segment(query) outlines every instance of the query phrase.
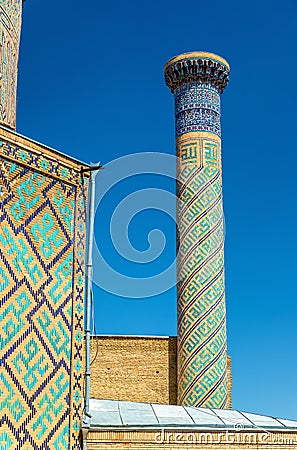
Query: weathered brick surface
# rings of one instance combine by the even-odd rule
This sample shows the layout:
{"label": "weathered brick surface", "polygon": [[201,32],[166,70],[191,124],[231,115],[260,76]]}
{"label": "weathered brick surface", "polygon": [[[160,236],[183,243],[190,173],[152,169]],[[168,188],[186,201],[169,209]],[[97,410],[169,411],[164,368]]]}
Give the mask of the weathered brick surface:
{"label": "weathered brick surface", "polygon": [[244,450],[279,450],[297,449],[297,434],[289,432],[269,432],[262,430],[243,431],[239,432],[235,430],[225,431],[221,430],[217,431],[204,431],[194,432],[191,430],[166,429],[164,430],[147,430],[91,431],[88,436],[87,450],[105,450],[110,449],[114,450],[118,449],[127,450],[141,450],[145,448],[151,449],[178,450],[184,449],[191,450],[199,450],[203,449],[212,450]]}
{"label": "weathered brick surface", "polygon": [[[176,337],[141,337],[119,336],[96,336],[91,339],[91,380],[91,397],[96,398],[167,404],[176,404],[177,398],[177,384],[176,373],[177,367],[176,358],[177,350]],[[228,369],[229,407],[231,407],[231,388],[232,384],[231,369],[231,358],[228,358]]]}
{"label": "weathered brick surface", "polygon": [[151,402],[167,404],[176,404],[176,338],[130,337],[111,337],[99,336],[91,338],[91,361],[95,360],[91,367],[91,397],[98,398],[142,402]]}

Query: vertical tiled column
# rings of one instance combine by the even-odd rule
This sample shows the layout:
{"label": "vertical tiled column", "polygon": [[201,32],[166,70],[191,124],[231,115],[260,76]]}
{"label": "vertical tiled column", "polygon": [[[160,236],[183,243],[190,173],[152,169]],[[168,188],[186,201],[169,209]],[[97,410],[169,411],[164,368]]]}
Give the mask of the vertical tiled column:
{"label": "vertical tiled column", "polygon": [[23,0],[1,0],[0,5],[0,124],[10,128],[15,129],[16,125],[16,100],[17,86],[18,64],[19,48],[22,17],[22,8]]}
{"label": "vertical tiled column", "polygon": [[220,96],[227,84],[230,70],[228,63],[222,58],[213,54],[201,52],[178,55],[165,65],[165,79],[175,98],[177,170],[177,221],[179,233],[178,238],[179,250],[177,260],[178,296],[178,403],[182,405],[221,408],[228,406],[227,384],[227,351],[224,264],[224,225],[222,195]]}

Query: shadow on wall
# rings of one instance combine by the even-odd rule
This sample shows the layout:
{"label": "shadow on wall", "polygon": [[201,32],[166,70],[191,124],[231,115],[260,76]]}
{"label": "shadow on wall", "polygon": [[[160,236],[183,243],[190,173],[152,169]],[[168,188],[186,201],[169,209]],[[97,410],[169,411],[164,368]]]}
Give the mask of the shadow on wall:
{"label": "shadow on wall", "polygon": [[169,403],[173,405],[177,405],[177,338],[175,337],[170,337],[168,341],[168,355],[169,377]]}

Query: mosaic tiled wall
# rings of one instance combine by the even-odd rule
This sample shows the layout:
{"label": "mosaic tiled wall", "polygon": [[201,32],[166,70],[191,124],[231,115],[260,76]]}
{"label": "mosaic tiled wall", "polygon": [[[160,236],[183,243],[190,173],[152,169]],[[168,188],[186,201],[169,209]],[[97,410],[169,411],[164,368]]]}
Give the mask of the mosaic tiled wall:
{"label": "mosaic tiled wall", "polygon": [[16,103],[17,81],[19,47],[22,15],[22,8],[23,0],[0,0],[0,87],[0,123],[14,129],[16,121]]}
{"label": "mosaic tiled wall", "polygon": [[177,220],[179,232],[177,265],[178,277],[178,403],[183,405],[222,408],[230,406],[228,401],[227,364],[226,316],[225,303],[224,260],[224,223],[222,197],[221,136],[220,115],[220,94],[228,83],[229,66],[223,59],[214,55],[200,52],[182,55],[171,60],[165,67],[165,79],[175,98],[176,140],[178,161],[177,168]]}
{"label": "mosaic tiled wall", "polygon": [[43,147],[36,151],[29,150],[28,145],[23,147],[1,138],[0,149],[0,349],[0,407],[1,413],[0,448],[7,450],[33,450],[81,449],[79,435],[81,424],[83,377],[82,373],[84,273],[85,225],[85,191],[78,168],[60,162],[56,154],[45,153]]}

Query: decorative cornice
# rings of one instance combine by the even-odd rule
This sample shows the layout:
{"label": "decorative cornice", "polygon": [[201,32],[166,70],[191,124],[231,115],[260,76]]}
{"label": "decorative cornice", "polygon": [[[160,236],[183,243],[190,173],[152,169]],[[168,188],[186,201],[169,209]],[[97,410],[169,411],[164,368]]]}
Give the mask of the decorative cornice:
{"label": "decorative cornice", "polygon": [[60,180],[65,183],[69,183],[73,185],[82,185],[88,179],[90,166],[84,164],[59,152],[21,136],[9,130],[0,127],[0,167],[6,159],[22,166],[32,169],[49,176]]}
{"label": "decorative cornice", "polygon": [[170,60],[165,66],[165,80],[172,93],[185,84],[197,83],[204,84],[209,84],[216,89],[219,93],[223,92],[228,83],[230,70],[229,64],[222,58],[214,54],[203,52],[193,52],[180,55]]}

